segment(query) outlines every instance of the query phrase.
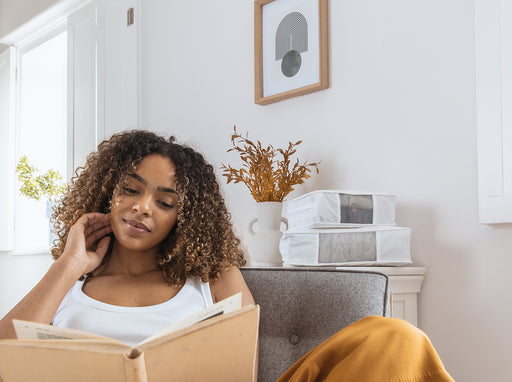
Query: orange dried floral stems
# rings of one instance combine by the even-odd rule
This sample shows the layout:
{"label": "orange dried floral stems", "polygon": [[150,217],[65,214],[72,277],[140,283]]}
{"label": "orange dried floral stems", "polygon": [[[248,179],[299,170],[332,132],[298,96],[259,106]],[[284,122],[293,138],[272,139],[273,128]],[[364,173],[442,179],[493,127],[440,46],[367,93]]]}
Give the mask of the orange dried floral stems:
{"label": "orange dried floral stems", "polygon": [[301,163],[298,158],[292,163],[291,157],[296,153],[296,147],[301,144],[301,140],[294,143],[290,142],[287,149],[276,149],[271,145],[264,147],[259,140],[255,143],[248,139],[248,134],[243,136],[237,132],[235,124],[234,132],[231,136],[231,143],[233,147],[228,150],[238,152],[243,163],[241,168],[237,169],[229,165],[222,164],[221,168],[228,184],[232,182],[245,184],[253,197],[257,202],[282,202],[289,193],[294,190],[294,185],[303,184],[311,175],[311,170],[315,169],[319,173],[318,166],[321,162]]}

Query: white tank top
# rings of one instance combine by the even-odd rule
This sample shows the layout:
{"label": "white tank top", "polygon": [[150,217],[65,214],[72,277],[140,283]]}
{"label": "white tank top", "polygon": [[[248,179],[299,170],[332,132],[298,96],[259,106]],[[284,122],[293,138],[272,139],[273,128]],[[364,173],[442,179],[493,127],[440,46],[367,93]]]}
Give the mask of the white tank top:
{"label": "white tank top", "polygon": [[94,299],[86,295],[82,290],[84,281],[77,281],[64,298],[53,319],[52,324],[56,326],[70,328],[84,331],[115,339],[132,346],[170,325],[181,320],[194,313],[200,311],[213,304],[209,283],[201,281],[199,277],[188,277],[185,284],[175,296],[167,301],[156,305],[140,307],[126,307],[107,304]]}

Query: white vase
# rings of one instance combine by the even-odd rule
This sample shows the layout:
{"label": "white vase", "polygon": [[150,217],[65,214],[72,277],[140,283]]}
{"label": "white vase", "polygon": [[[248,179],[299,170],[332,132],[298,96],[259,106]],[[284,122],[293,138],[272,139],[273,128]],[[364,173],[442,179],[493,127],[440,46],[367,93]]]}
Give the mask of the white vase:
{"label": "white vase", "polygon": [[[279,249],[279,244],[282,234],[280,227],[283,222],[288,229],[288,224],[287,220],[281,216],[282,212],[282,202],[260,202],[256,204],[256,217],[251,220],[248,225],[248,229],[250,234],[248,245],[250,260],[250,265],[255,266],[282,266],[282,258]],[[253,228],[257,222],[258,231]]]}
{"label": "white vase", "polygon": [[53,241],[58,238],[57,237],[53,230],[52,223],[51,225],[50,219],[53,213],[54,208],[55,206],[55,202],[50,200],[47,200],[46,205],[46,217],[48,220],[48,224],[49,228],[48,233],[48,243],[50,248],[52,247],[53,243]]}

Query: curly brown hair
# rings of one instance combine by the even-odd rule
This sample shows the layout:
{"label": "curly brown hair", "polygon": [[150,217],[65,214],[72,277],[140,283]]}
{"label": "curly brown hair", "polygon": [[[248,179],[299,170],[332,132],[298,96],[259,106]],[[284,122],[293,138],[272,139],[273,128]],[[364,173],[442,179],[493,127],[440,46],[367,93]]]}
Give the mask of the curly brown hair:
{"label": "curly brown hair", "polygon": [[[176,180],[179,197],[177,222],[162,242],[157,257],[157,266],[161,269],[164,280],[172,284],[183,285],[187,276],[199,276],[204,282],[217,280],[221,272],[232,266],[240,267],[245,264],[243,252],[239,247],[240,241],[234,233],[230,214],[225,205],[213,168],[202,155],[190,147],[176,143],[174,137],[167,138],[148,131],[133,130],[116,134],[100,143],[97,150],[89,155],[84,166],[77,169],[68,186],[68,190],[60,201],[53,214],[52,221],[57,237],[51,250],[54,259],[58,259],[64,250],[67,236],[71,227],[83,214],[92,212],[109,213],[113,194],[126,184],[127,178],[146,155],[157,154],[170,158],[176,167]],[[108,261],[111,253],[113,240],[111,244],[102,264]]]}

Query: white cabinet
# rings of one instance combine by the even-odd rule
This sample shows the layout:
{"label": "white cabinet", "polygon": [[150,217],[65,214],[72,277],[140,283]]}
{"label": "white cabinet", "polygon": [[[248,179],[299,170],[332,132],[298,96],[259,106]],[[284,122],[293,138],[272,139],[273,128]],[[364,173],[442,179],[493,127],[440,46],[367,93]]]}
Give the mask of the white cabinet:
{"label": "white cabinet", "polygon": [[475,28],[477,112],[478,154],[479,206],[479,214],[480,222],[487,224],[512,222],[512,107],[512,29],[512,25],[509,21],[512,16],[512,3],[507,0],[475,0]]}
{"label": "white cabinet", "polygon": [[[98,129],[107,137],[116,131],[139,128],[140,106],[140,55],[141,11],[140,0],[97,0],[98,6]],[[100,136],[100,140],[104,137]]]}
{"label": "white cabinet", "polygon": [[68,166],[68,180],[73,176],[76,168],[84,165],[86,156],[96,148],[98,135],[102,135],[98,130],[98,126],[96,122],[97,110],[97,93],[96,80],[97,74],[96,69],[97,65],[96,42],[97,37],[96,32],[96,6],[94,1],[68,17],[67,21],[68,43],[68,145],[68,157],[70,162]]}
{"label": "white cabinet", "polygon": [[140,33],[140,0],[98,0],[92,2],[75,13],[68,18],[68,34],[69,58],[68,81],[70,85],[68,98],[68,124],[71,128],[69,135],[69,145],[73,153],[73,162],[71,175],[77,167],[83,165],[88,154],[96,149],[97,144],[115,131],[137,128],[139,116],[139,95],[140,85],[139,81]]}

